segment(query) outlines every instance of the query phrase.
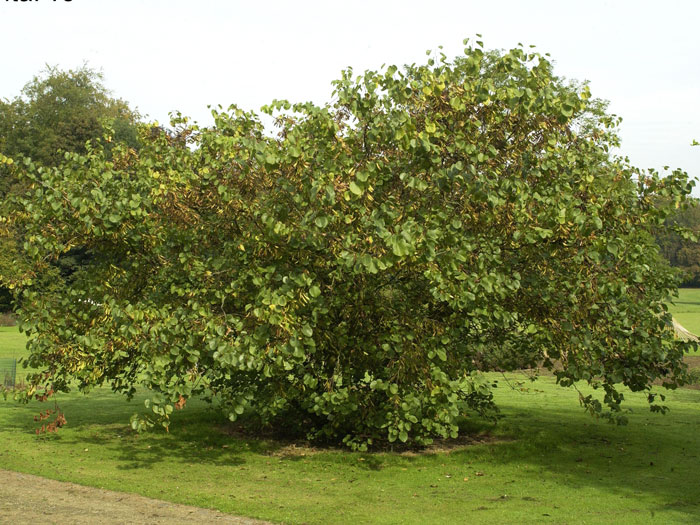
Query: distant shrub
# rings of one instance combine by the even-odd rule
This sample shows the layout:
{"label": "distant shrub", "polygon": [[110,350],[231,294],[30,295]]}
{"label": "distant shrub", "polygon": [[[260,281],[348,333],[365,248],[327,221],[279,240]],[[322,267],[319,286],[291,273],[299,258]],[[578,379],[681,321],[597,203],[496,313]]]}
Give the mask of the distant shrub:
{"label": "distant shrub", "polygon": [[11,327],[16,325],[16,321],[15,316],[11,313],[0,313],[0,326],[7,327]]}

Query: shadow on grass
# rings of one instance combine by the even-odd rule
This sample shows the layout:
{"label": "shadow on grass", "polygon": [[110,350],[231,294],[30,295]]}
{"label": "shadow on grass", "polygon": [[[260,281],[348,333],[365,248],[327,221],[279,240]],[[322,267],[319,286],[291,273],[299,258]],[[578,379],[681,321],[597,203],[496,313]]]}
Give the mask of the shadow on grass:
{"label": "shadow on grass", "polygon": [[700,302],[696,301],[684,300],[675,300],[671,303],[675,306],[682,305],[691,305],[697,307],[699,311],[700,309]]}
{"label": "shadow on grass", "polygon": [[[57,395],[57,403],[69,423],[55,433],[37,435],[36,440],[51,442],[52,446],[69,449],[85,447],[100,447],[116,462],[119,469],[147,469],[158,463],[165,462],[236,465],[244,463],[243,454],[271,454],[284,445],[273,440],[243,439],[230,436],[226,431],[226,419],[204,402],[194,400],[183,410],[172,413],[170,431],[158,427],[140,435],[130,427],[130,418],[133,413],[149,414],[143,403],[144,395],[135,397],[131,402],[105,389],[101,389],[84,396],[79,394]],[[42,422],[35,422],[33,417],[41,411],[54,408],[54,402],[36,403],[21,405],[9,401],[0,405],[5,414],[0,419],[0,426],[3,430],[23,434],[34,434]]]}
{"label": "shadow on grass", "polygon": [[[478,420],[466,422],[464,430],[483,437],[474,443],[468,440],[455,446],[448,442],[435,450],[352,454],[342,449],[317,447],[295,449],[295,443],[232,434],[225,419],[202,403],[192,402],[182,411],[174,413],[170,433],[158,429],[141,436],[132,431],[128,423],[131,413],[144,410],[141,396],[129,404],[108,391],[97,391],[86,397],[70,396],[59,403],[70,425],[57,434],[38,437],[65,451],[86,447],[101,448],[118,470],[150,469],[159,463],[226,465],[242,465],[256,456],[271,456],[291,466],[303,459],[321,467],[363,470],[374,476],[383,470],[398,471],[403,465],[443,471],[445,464],[465,470],[477,468],[506,488],[506,483],[536,484],[537,476],[555,481],[573,495],[581,488],[592,488],[624,498],[644,497],[657,511],[672,510],[693,522],[698,522],[700,515],[700,413],[688,403],[673,407],[670,415],[660,416],[640,410],[631,416],[629,426],[617,427],[595,420],[567,403],[544,409],[538,396],[518,403],[500,403],[505,417],[496,427]],[[37,427],[31,418],[41,405],[24,406],[9,403],[1,405],[0,423],[5,431],[29,434]],[[533,497],[547,498],[546,489],[533,489]],[[697,398],[688,398],[692,404]]]}
{"label": "shadow on grass", "polygon": [[584,413],[573,410],[514,409],[504,404],[504,412],[510,413],[496,431],[500,434],[511,439],[477,450],[468,448],[453,452],[450,456],[456,461],[469,462],[479,458],[485,459],[495,467],[503,468],[517,463],[519,467],[528,466],[531,476],[543,471],[558,483],[575,490],[584,487],[590,487],[627,498],[643,495],[652,495],[657,502],[657,510],[671,510],[688,515],[688,522],[697,523],[700,516],[700,419],[696,410],[681,408],[672,409],[671,414],[665,416],[640,412],[632,415],[628,426],[617,426],[593,419]]}

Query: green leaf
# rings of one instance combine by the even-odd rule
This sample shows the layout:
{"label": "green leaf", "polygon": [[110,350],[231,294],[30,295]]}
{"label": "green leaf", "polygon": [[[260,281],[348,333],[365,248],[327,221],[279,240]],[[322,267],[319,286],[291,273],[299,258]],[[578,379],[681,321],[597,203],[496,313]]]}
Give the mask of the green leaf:
{"label": "green leaf", "polygon": [[363,191],[353,180],[349,185],[349,188],[352,193],[358,196],[362,195]]}
{"label": "green leaf", "polygon": [[561,111],[562,115],[566,117],[570,117],[573,115],[574,109],[573,107],[567,104],[566,104],[562,106]]}
{"label": "green leaf", "polygon": [[606,246],[607,251],[614,256],[617,256],[619,252],[619,248],[616,242],[609,242]]}

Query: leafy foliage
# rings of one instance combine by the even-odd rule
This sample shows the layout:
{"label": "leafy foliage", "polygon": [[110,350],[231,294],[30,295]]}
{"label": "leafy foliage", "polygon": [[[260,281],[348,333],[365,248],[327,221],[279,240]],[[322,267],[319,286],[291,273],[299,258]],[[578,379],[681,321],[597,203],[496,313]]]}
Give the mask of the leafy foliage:
{"label": "leafy foliage", "polygon": [[[65,152],[86,153],[86,144],[90,141],[101,142],[108,153],[114,143],[124,143],[129,147],[138,148],[137,122],[140,117],[124,100],[112,98],[103,84],[102,74],[86,66],[73,70],[64,71],[49,66],[24,87],[20,96],[10,100],[0,100],[0,154],[17,159],[27,156],[40,166],[56,166],[62,162]],[[11,272],[12,262],[22,259],[15,246],[22,244],[22,231],[17,230],[0,236],[0,264]],[[17,187],[18,179],[0,162],[0,197],[4,198],[9,192],[23,192],[26,188]],[[62,256],[59,263],[67,274],[86,257],[85,252],[79,252]],[[0,288],[0,313],[12,309],[7,288]],[[110,126],[110,136],[106,141],[103,137],[105,123]]]}
{"label": "leafy foliage", "polygon": [[[582,404],[595,414],[620,414],[620,384],[641,392],[659,378],[670,388],[684,382],[683,351],[694,344],[674,340],[664,302],[677,286],[674,275],[660,257],[650,230],[662,225],[668,211],[655,205],[662,196],[670,207],[683,202],[692,187],[680,170],[665,178],[641,173],[609,153],[618,119],[605,114],[586,88],[556,79],[548,59],[519,47],[506,53],[484,53],[479,42],[451,63],[442,54],[422,64],[354,75],[348,69],[335,84],[335,103],[326,107],[277,101],[262,110],[274,116],[280,133],[270,137],[256,115],[234,108],[214,111],[215,125],[201,129],[176,116],[177,136],[144,127],[140,152],[118,145],[109,156],[99,144],[51,169],[12,165],[31,188],[16,204],[12,219],[29,231],[23,250],[33,262],[31,271],[12,277],[24,286],[22,327],[30,337],[31,364],[47,370],[35,376],[26,396],[109,383],[114,390],[133,396],[137,382],[156,392],[147,404],[166,427],[169,413],[200,393],[218,402],[232,420],[246,411],[263,423],[277,423],[303,430],[312,438],[340,439],[356,449],[387,440],[427,444],[434,436],[457,436],[459,418],[469,411],[492,417],[496,410],[483,372],[544,365],[564,387],[583,380],[603,390],[603,399],[581,395]],[[88,264],[66,279],[49,262],[78,247],[95,254]],[[134,428],[152,425],[154,420],[138,416]]]}

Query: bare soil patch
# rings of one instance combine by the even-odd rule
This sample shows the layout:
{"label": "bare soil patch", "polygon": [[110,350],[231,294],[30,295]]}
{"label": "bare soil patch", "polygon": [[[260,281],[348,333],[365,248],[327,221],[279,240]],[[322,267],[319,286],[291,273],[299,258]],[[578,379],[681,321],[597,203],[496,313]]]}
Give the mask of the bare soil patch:
{"label": "bare soil patch", "polygon": [[17,525],[38,523],[47,524],[103,525],[130,524],[180,524],[203,523],[246,525],[261,525],[267,522],[227,515],[217,511],[156,500],[133,494],[112,491],[52,480],[31,475],[4,470],[0,470],[0,522]]}
{"label": "bare soil patch", "polygon": [[[220,425],[219,430],[226,435],[242,439],[260,438],[262,436],[267,439],[268,450],[264,453],[272,457],[287,458],[296,458],[310,456],[331,451],[347,452],[349,448],[335,444],[313,444],[307,440],[287,436],[282,432],[271,429],[264,430],[256,429],[255,431],[247,429],[239,422]],[[493,436],[487,432],[481,432],[477,434],[460,434],[458,438],[434,439],[433,443],[427,446],[405,445],[400,442],[375,446],[369,450],[367,454],[390,452],[408,456],[415,456],[435,454],[448,454],[475,445],[500,443],[511,441],[506,438]]]}

